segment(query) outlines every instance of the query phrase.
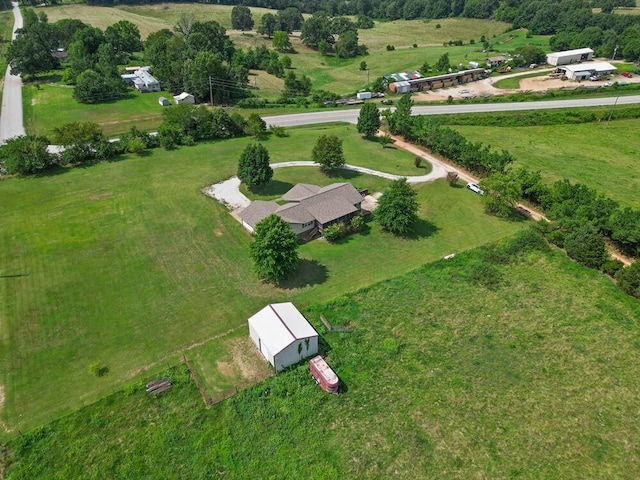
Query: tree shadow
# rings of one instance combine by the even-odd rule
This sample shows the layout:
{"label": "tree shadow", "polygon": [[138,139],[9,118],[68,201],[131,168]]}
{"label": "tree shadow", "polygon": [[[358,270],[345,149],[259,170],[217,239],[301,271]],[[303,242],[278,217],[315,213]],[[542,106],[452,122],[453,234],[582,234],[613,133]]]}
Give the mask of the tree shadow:
{"label": "tree shadow", "polygon": [[268,184],[250,189],[251,193],[262,196],[282,196],[294,186],[292,183],[278,180],[271,180]]}
{"label": "tree shadow", "polygon": [[341,169],[334,169],[323,172],[327,177],[334,179],[342,179],[350,181],[350,180],[358,178],[363,175],[359,172],[345,168]]}
{"label": "tree shadow", "polygon": [[321,284],[327,280],[328,276],[328,271],[326,267],[314,260],[306,259],[300,259],[298,266],[291,277],[279,283],[279,287],[286,289],[296,289]]}
{"label": "tree shadow", "polygon": [[413,231],[404,236],[404,238],[415,240],[422,238],[426,238],[431,236],[435,234],[439,229],[436,225],[429,221],[424,219],[419,218],[414,224]]}

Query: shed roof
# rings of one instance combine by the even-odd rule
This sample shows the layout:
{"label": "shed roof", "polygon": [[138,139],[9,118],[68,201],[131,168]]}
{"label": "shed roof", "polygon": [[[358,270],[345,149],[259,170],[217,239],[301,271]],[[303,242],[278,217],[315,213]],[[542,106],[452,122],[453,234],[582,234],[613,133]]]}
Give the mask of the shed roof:
{"label": "shed roof", "polygon": [[298,202],[305,198],[315,194],[321,189],[315,185],[302,183],[298,183],[287,192],[280,198],[288,202]]}
{"label": "shed roof", "polygon": [[274,213],[278,210],[279,206],[275,201],[265,201],[257,200],[253,202],[240,213],[241,220],[249,225],[253,228],[261,220],[268,216],[269,214]]}
{"label": "shed roof", "polygon": [[579,55],[591,53],[595,53],[592,49],[588,48],[579,48],[581,49],[577,49],[562,51],[554,52],[547,54],[548,58],[550,56],[556,57],[565,56]]}
{"label": "shed roof", "polygon": [[193,97],[193,95],[186,92],[182,92],[181,94],[174,96],[174,99],[183,100],[189,97]]}
{"label": "shed roof", "polygon": [[292,343],[297,340],[319,336],[313,327],[291,302],[287,302],[268,305],[248,319],[249,324],[259,336],[262,343],[266,345],[268,349],[274,356],[283,350]]}
{"label": "shed roof", "polygon": [[570,65],[565,65],[558,67],[561,69],[572,73],[579,72],[612,72],[617,70],[617,68],[611,64],[607,62],[587,62],[583,63]]}

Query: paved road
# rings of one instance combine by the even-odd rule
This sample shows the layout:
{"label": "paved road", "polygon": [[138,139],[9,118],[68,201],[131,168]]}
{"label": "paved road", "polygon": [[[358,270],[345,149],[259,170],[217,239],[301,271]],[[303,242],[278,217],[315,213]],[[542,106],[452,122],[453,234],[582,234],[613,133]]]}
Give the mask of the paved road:
{"label": "paved road", "polygon": [[[499,103],[452,105],[441,105],[413,106],[412,111],[413,115],[457,114],[462,113],[533,110],[580,107],[611,106],[615,104],[623,105],[640,103],[640,95],[628,96],[580,99],[527,102]],[[264,117],[264,121],[269,125],[288,127],[331,122],[347,122],[356,124],[359,113],[358,109],[352,110],[337,110]]]}
{"label": "paved road", "polygon": [[[2,101],[2,106],[0,112],[0,143],[5,144],[7,139],[25,134],[23,123],[22,92],[22,77],[11,74],[11,67],[7,67],[4,83]],[[14,25],[13,32],[13,40],[16,36],[16,31],[23,27],[23,19],[17,2],[13,2]]]}

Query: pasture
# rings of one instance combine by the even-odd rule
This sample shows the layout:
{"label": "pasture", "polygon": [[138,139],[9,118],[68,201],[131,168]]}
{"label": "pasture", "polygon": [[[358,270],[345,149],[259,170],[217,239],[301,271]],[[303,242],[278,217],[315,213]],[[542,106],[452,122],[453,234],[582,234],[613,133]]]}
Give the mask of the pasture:
{"label": "pasture", "polygon": [[551,181],[567,178],[574,182],[580,182],[596,189],[624,205],[636,208],[640,207],[640,170],[637,161],[640,151],[637,141],[630,133],[640,128],[640,119],[567,125],[512,127],[488,126],[453,126],[471,141],[480,141],[495,148],[509,150],[517,159],[516,165],[523,165],[532,170],[540,170],[544,177]]}
{"label": "pasture", "polygon": [[318,329],[320,312],[335,324],[350,324],[353,333],[323,333],[330,363],[343,381],[343,394],[334,397],[321,391],[309,377],[306,364],[267,380],[206,411],[183,366],[165,371],[176,386],[156,400],[145,393],[141,382],[8,444],[9,478],[187,478],[246,478],[247,472],[259,472],[262,477],[289,478],[302,475],[322,479],[453,478],[575,478],[632,478],[640,468],[637,381],[640,363],[638,323],[640,304],[620,291],[600,273],[574,264],[559,251],[527,250],[519,247],[493,247],[466,252],[333,300],[308,306],[303,311]]}
{"label": "pasture", "polygon": [[[348,94],[367,87],[367,73],[360,70],[360,62],[365,61],[368,67],[370,81],[389,73],[418,69],[426,62],[433,65],[443,53],[449,53],[453,65],[474,60],[483,62],[487,54],[483,52],[480,39],[483,35],[497,52],[512,50],[525,43],[532,43],[548,49],[548,37],[538,36],[526,38],[524,30],[504,32],[510,27],[508,23],[476,19],[452,18],[450,19],[376,22],[373,29],[359,30],[360,43],[369,46],[369,55],[352,59],[342,59],[332,56],[324,57],[303,45],[297,32],[290,38],[296,53],[290,55],[297,74],[305,74],[311,78],[315,89],[325,89],[341,94]],[[77,18],[103,29],[121,19],[126,19],[138,25],[144,38],[151,32],[164,28],[173,28],[182,13],[193,13],[198,21],[215,20],[230,30],[231,24],[231,6],[195,4],[160,4],[156,5],[104,7],[81,5],[66,5],[46,8],[50,21],[66,18]],[[271,48],[271,41],[253,32],[244,32],[228,30],[230,37],[238,47],[244,48],[265,45]],[[264,85],[266,96],[273,96],[275,90],[281,91],[279,82],[270,82]],[[267,9],[251,8],[256,28]],[[465,45],[456,47],[442,44],[454,40],[462,40]],[[386,51],[386,45],[394,45],[395,51]]]}
{"label": "pasture", "polygon": [[[302,307],[329,299],[402,273],[453,252],[459,252],[503,237],[523,228],[526,222],[503,221],[484,215],[480,199],[463,188],[451,188],[443,181],[418,187],[421,221],[414,236],[400,239],[381,231],[374,221],[366,231],[337,245],[314,241],[301,247],[302,267],[290,281],[278,287],[260,282],[253,272],[247,249],[251,240],[223,206],[200,193],[201,188],[234,175],[240,154],[249,140],[245,138],[186,147],[175,151],[154,150],[143,156],[133,156],[81,168],[55,170],[39,177],[17,178],[0,182],[2,229],[0,255],[0,315],[2,338],[0,353],[0,376],[5,398],[0,418],[4,425],[0,438],[40,425],[178,361],[181,352],[243,326],[247,316],[272,300],[293,300]],[[273,162],[308,159],[318,134],[344,131],[348,162],[358,164],[359,156],[378,156],[381,166],[413,158],[373,144],[370,150],[351,125],[291,129],[289,138],[265,140]],[[275,188],[303,181],[326,184],[339,181],[348,181],[376,192],[385,188],[387,181],[347,171],[326,178],[313,167],[276,170]],[[95,361],[109,371],[99,379],[87,370]],[[362,142],[363,150],[347,146],[350,142]],[[372,260],[383,254],[384,268]]]}

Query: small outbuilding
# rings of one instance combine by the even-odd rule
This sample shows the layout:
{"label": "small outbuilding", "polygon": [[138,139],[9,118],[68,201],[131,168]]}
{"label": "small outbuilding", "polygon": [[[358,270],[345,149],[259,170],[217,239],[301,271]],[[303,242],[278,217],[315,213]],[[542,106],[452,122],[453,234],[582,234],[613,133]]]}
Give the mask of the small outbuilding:
{"label": "small outbuilding", "polygon": [[594,52],[591,48],[582,48],[578,49],[556,52],[547,54],[546,59],[548,64],[556,66],[566,65],[588,61],[592,60]]}
{"label": "small outbuilding", "polygon": [[248,319],[249,333],[250,337],[262,354],[274,368],[277,373],[286,368],[318,353],[318,334],[313,327],[291,302],[268,305]]}
{"label": "small outbuilding", "polygon": [[158,103],[162,106],[169,106],[170,104],[169,100],[165,97],[159,97]]}
{"label": "small outbuilding", "polygon": [[195,102],[195,98],[193,95],[186,92],[183,92],[179,95],[173,96],[175,104],[194,104]]}
{"label": "small outbuilding", "polygon": [[389,86],[389,90],[396,93],[401,94],[409,93],[410,91],[410,85],[409,81],[398,81],[400,82],[395,82],[390,84]]}

